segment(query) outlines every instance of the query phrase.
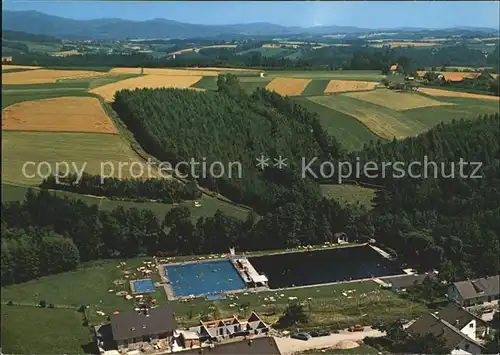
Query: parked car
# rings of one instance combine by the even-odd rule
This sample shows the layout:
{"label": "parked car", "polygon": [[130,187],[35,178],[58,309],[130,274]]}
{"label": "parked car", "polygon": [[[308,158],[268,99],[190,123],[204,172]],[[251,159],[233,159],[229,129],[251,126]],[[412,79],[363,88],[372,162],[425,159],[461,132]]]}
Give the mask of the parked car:
{"label": "parked car", "polygon": [[327,336],[331,334],[329,331],[325,330],[316,330],[309,333],[311,336],[312,337],[318,337]]}
{"label": "parked car", "polygon": [[307,333],[301,332],[300,333],[296,333],[291,336],[291,338],[307,341],[308,340],[311,338],[311,335]]}
{"label": "parked car", "polygon": [[364,331],[364,327],[362,325],[358,324],[354,325],[350,327],[349,327],[348,331],[353,332]]}

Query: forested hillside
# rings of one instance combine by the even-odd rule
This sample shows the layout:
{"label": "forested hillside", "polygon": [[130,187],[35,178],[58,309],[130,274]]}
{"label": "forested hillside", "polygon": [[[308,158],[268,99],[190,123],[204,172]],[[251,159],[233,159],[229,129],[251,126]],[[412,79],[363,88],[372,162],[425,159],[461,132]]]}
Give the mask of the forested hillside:
{"label": "forested hillside", "polygon": [[[442,124],[428,132],[417,137],[380,145],[375,144],[352,156],[359,156],[362,162],[375,161],[381,166],[381,162],[403,162],[407,165],[412,162],[421,162],[422,166],[416,165],[412,167],[413,176],[393,177],[390,167],[386,169],[386,178],[381,178],[382,170],[378,171],[379,179],[361,176],[360,180],[385,186],[376,199],[376,206],[372,216],[377,240],[396,250],[403,260],[423,268],[437,268],[450,279],[484,275],[491,275],[500,273],[500,265],[498,257],[500,253],[500,177],[500,118],[496,115],[471,121],[461,121],[446,125]],[[459,164],[461,159],[465,162],[482,162],[482,168],[475,173],[482,178],[471,178],[476,165],[464,165],[461,177]],[[419,174],[425,173],[424,156],[428,158],[427,178],[418,178]],[[378,174],[371,171],[370,176]],[[402,175],[396,171],[396,176]]]}
{"label": "forested hillside", "polygon": [[[160,160],[174,165],[180,162],[188,162],[192,159],[197,162],[205,162],[208,168],[215,162],[221,162],[226,173],[218,178],[208,173],[206,177],[201,176],[197,179],[200,185],[218,191],[234,201],[252,206],[259,213],[271,212],[284,203],[319,199],[320,193],[318,187],[306,179],[300,178],[300,157],[319,157],[323,159],[335,159],[339,157],[339,145],[325,133],[316,117],[300,106],[288,99],[264,90],[257,91],[251,96],[241,91],[234,76],[228,75],[219,77],[219,92],[197,92],[190,90],[160,89],[144,89],[132,91],[121,91],[116,94],[114,108],[146,151]],[[282,170],[271,166],[263,172],[256,166],[256,159],[263,154],[270,159],[270,165],[274,164],[273,158],[286,157],[291,166]],[[230,169],[230,163],[241,163],[241,176],[237,176],[238,168]],[[179,166],[182,173],[191,173],[187,166]],[[221,172],[220,167],[214,171]]]}

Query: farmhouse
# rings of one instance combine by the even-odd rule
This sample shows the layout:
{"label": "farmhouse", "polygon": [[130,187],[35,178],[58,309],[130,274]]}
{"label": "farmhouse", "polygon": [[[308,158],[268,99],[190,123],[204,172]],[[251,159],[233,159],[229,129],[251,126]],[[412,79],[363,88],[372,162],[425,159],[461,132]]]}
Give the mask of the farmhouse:
{"label": "farmhouse", "polygon": [[122,313],[111,316],[111,326],[113,338],[116,342],[119,350],[126,349],[135,349],[139,348],[145,343],[155,344],[158,340],[163,339],[170,343],[173,333],[176,328],[176,321],[174,315],[174,309],[170,306],[160,307],[142,310],[138,312],[134,311]]}
{"label": "farmhouse", "polygon": [[450,305],[439,312],[426,314],[419,318],[405,329],[410,335],[415,334],[424,335],[430,333],[439,338],[443,339],[448,350],[452,355],[459,354],[480,354],[485,351],[484,347],[477,340],[477,322],[482,321],[460,307],[454,305]]}
{"label": "farmhouse", "polygon": [[500,294],[500,275],[487,277],[471,280],[456,282],[449,286],[448,289],[447,296],[450,301],[466,307],[493,301],[499,302]]}

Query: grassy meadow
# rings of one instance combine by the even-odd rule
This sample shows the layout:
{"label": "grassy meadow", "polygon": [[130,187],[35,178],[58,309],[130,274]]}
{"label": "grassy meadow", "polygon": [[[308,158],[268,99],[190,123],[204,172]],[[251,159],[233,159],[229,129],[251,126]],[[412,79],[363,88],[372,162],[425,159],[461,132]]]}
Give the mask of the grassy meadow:
{"label": "grassy meadow", "polygon": [[36,352],[38,354],[77,354],[88,353],[93,341],[89,328],[83,325],[83,314],[73,309],[56,309],[20,306],[12,306],[2,305],[2,325],[1,329],[2,345],[2,352],[9,354],[31,354]]}
{"label": "grassy meadow", "polygon": [[368,208],[373,208],[373,200],[376,194],[376,190],[374,189],[359,186],[344,184],[337,185],[331,184],[322,184],[320,188],[324,196],[336,200],[340,204],[344,206],[351,204],[364,206]]}

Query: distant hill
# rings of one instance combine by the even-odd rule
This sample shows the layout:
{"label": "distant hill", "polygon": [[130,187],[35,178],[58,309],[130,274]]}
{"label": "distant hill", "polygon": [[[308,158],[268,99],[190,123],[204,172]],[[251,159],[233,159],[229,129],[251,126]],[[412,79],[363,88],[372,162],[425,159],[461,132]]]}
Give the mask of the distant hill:
{"label": "distant hill", "polygon": [[61,39],[52,36],[33,34],[20,31],[14,31],[4,30],[2,33],[2,41],[27,41],[31,42],[52,43],[61,43]]}
{"label": "distant hill", "polygon": [[[320,26],[307,28],[297,27],[289,27],[268,23],[259,23],[224,25],[209,25],[191,24],[163,19],[156,19],[144,21],[136,21],[113,18],[90,20],[76,20],[50,15],[35,11],[3,11],[3,30],[20,31],[40,35],[54,36],[63,39],[90,39],[175,38],[213,37],[232,34],[253,36],[262,35],[325,34],[350,34],[374,32],[381,30],[354,27],[350,26]],[[460,32],[469,31],[478,32],[496,33],[499,31],[494,29],[462,28]],[[408,28],[404,29],[392,29],[392,31],[409,32],[415,32],[423,29]]]}

